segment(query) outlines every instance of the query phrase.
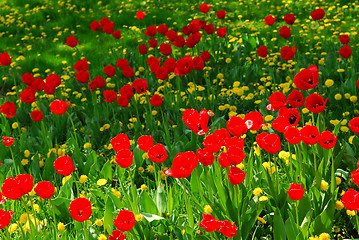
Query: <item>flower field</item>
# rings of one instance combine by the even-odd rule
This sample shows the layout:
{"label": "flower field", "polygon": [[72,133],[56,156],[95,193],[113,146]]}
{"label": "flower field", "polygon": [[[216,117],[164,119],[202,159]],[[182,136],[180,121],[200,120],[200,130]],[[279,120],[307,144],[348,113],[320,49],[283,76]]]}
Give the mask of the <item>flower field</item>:
{"label": "flower field", "polygon": [[126,1],[34,0],[24,4],[23,0],[1,0],[0,5],[0,110],[1,114],[0,173],[0,239],[32,239],[138,240],[291,239],[359,239],[359,137],[359,110],[358,99],[359,77],[359,38],[358,33],[359,1],[258,1],[180,1],[168,0]]}

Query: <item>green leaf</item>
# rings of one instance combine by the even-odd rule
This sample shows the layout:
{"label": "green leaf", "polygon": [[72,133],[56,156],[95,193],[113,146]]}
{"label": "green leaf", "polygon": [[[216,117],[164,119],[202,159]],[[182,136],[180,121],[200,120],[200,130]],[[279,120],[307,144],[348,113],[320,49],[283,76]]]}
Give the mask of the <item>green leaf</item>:
{"label": "green leaf", "polygon": [[312,235],[318,235],[321,233],[326,232],[330,232],[331,230],[333,219],[334,219],[335,205],[333,201],[334,200],[330,200],[326,206],[325,205],[324,209],[320,215],[315,218],[311,226],[310,231]]}
{"label": "green leaf", "polygon": [[273,229],[274,239],[279,239],[284,240],[286,239],[286,235],[284,222],[282,218],[281,214],[278,208],[277,208],[274,213],[274,222]]}
{"label": "green leaf", "polygon": [[140,211],[143,212],[154,214],[159,214],[159,212],[155,203],[151,197],[150,197],[146,191],[142,191],[139,198],[140,206]]}
{"label": "green leaf", "polygon": [[113,227],[113,221],[114,217],[113,215],[114,209],[114,205],[112,200],[111,197],[108,196],[106,200],[105,212],[104,217],[104,228],[106,232],[112,233]]}
{"label": "green leaf", "polygon": [[155,220],[160,220],[164,219],[164,218],[157,215],[152,214],[148,213],[144,213],[142,212],[140,213],[147,221],[151,222]]}
{"label": "green leaf", "polygon": [[288,212],[289,216],[285,223],[285,230],[288,239],[295,239],[299,232],[293,216],[291,212]]}
{"label": "green leaf", "polygon": [[100,176],[104,176],[102,177],[108,180],[112,180],[113,177],[112,170],[111,162],[109,161],[107,161],[103,166],[103,167],[100,173]]}
{"label": "green leaf", "polygon": [[162,185],[163,184],[159,184],[159,185],[156,191],[155,200],[156,205],[160,213],[165,213],[165,212],[167,208],[167,201],[165,191]]}

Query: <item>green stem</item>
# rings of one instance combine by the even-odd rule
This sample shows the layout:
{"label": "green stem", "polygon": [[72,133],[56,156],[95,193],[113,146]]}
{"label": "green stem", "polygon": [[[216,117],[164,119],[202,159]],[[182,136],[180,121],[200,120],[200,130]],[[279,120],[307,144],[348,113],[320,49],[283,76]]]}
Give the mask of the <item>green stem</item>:
{"label": "green stem", "polygon": [[53,214],[53,223],[55,230],[56,239],[58,239],[57,228],[56,217],[53,203],[52,203],[51,199],[49,199],[49,203],[50,203]]}
{"label": "green stem", "polygon": [[300,144],[298,144],[298,148],[299,152],[298,150],[299,160],[299,176],[300,174],[299,182],[301,182],[302,176],[302,162],[303,162],[301,149]]}
{"label": "green stem", "polygon": [[[34,226],[33,227],[32,222],[30,218],[30,214],[28,210],[27,204],[26,203],[23,199],[22,196],[20,199],[23,204],[25,207],[27,215],[27,221],[29,222],[30,230],[32,232],[34,230],[32,230]],[[31,232],[30,234],[30,239],[32,239],[32,234]],[[35,225],[36,223],[36,218],[35,220]]]}
{"label": "green stem", "polygon": [[291,153],[290,144],[288,141],[289,160],[290,170],[291,179],[293,180],[290,182],[294,182],[296,180],[292,178],[294,177],[293,170],[292,156]]}
{"label": "green stem", "polygon": [[276,191],[278,195],[279,193],[279,176],[278,169],[280,168],[277,168],[277,159],[275,155],[273,153],[274,161],[276,176]]}
{"label": "green stem", "polygon": [[212,188],[209,177],[208,172],[208,167],[210,166],[206,166],[204,167],[205,169],[206,175],[208,188],[211,202],[213,203],[213,197]]}
{"label": "green stem", "polygon": [[75,138],[76,144],[78,144],[77,137],[77,135],[75,127],[71,116],[68,111],[66,111],[67,115],[68,115],[73,129]]}
{"label": "green stem", "polygon": [[356,222],[358,234],[359,234],[359,224],[358,215],[358,211],[356,211],[356,216],[355,214],[356,218]]}
{"label": "green stem", "polygon": [[84,231],[85,239],[88,240],[87,230],[85,225],[85,221],[83,221],[83,227]]}
{"label": "green stem", "polygon": [[135,190],[136,192],[135,187],[132,176],[131,169],[129,166],[128,169],[130,178],[131,184],[132,197],[135,205],[135,215],[138,214],[138,210],[137,199],[135,192]]}
{"label": "green stem", "polygon": [[11,146],[9,147],[10,149],[11,155],[13,160],[15,171],[15,172],[18,176],[20,173],[19,167],[16,165],[16,162],[13,151]]}
{"label": "green stem", "polygon": [[297,225],[300,226],[299,223],[298,207],[298,201],[300,200],[296,200],[295,202],[296,212],[296,217]]}
{"label": "green stem", "polygon": [[76,186],[77,192],[77,197],[81,196],[80,195],[80,192],[78,184],[75,176],[74,172],[72,172],[71,175],[73,178]]}
{"label": "green stem", "polygon": [[318,175],[317,163],[316,158],[315,146],[313,143],[312,147],[313,149],[314,165],[315,176],[314,178],[317,186],[320,191],[320,188],[321,182],[319,182]]}

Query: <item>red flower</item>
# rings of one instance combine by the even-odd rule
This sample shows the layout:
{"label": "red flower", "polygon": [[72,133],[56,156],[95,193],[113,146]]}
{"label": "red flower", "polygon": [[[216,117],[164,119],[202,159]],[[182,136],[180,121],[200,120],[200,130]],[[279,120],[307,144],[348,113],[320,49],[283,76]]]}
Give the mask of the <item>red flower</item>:
{"label": "red flower", "polygon": [[22,75],[22,79],[23,83],[29,86],[31,86],[33,82],[35,79],[32,73],[25,73]]}
{"label": "red flower", "polygon": [[194,57],[193,60],[193,69],[198,71],[202,71],[204,67],[204,63],[201,57]]}
{"label": "red flower", "polygon": [[141,79],[136,79],[132,84],[132,86],[139,94],[146,93],[148,88],[148,84],[147,80],[143,79],[139,78]]}
{"label": "red flower", "polygon": [[226,15],[226,11],[225,10],[221,10],[216,13],[216,14],[219,20],[220,19],[224,19]]}
{"label": "red flower", "polygon": [[309,68],[301,70],[298,74],[296,74],[294,78],[294,82],[295,86],[301,90],[306,90],[314,88],[319,82],[318,81],[319,75],[317,66],[313,65],[312,64]]}
{"label": "red flower", "polygon": [[354,182],[359,185],[359,169],[356,170],[351,172],[351,177],[353,181]]}
{"label": "red flower", "polygon": [[134,75],[134,71],[132,67],[126,66],[127,67],[123,67],[122,72],[124,76],[124,77],[129,78],[133,77]]}
{"label": "red flower", "polygon": [[316,144],[319,140],[319,132],[317,127],[313,125],[305,125],[300,131],[300,133],[303,143],[307,145],[312,145]]}
{"label": "red flower", "polygon": [[281,27],[279,31],[279,35],[285,39],[288,39],[291,35],[291,31],[290,27],[284,26],[282,27]]}
{"label": "red flower", "polygon": [[227,27],[220,27],[222,28],[218,28],[216,31],[217,35],[222,38],[225,37],[226,33],[227,33],[226,28]]}
{"label": "red flower", "polygon": [[190,176],[193,170],[197,165],[198,163],[198,159],[195,153],[191,151],[189,151],[182,153],[178,153],[173,160],[172,169],[168,169],[164,170],[164,172],[167,176],[171,176],[175,178],[186,178]]}
{"label": "red flower", "polygon": [[26,103],[33,103],[35,100],[36,99],[35,94],[35,90],[33,88],[29,87],[28,87],[23,90],[25,91],[22,91],[19,97],[21,101],[25,102]]}
{"label": "red flower", "polygon": [[52,197],[54,193],[55,189],[55,187],[50,183],[52,182],[46,181],[42,181],[37,184],[34,190],[40,197],[44,199],[48,199]]}
{"label": "red flower", "polygon": [[231,238],[237,235],[236,233],[238,229],[239,228],[235,226],[235,222],[233,222],[233,226],[228,220],[224,220],[223,222],[222,220],[222,225],[220,230],[218,232],[223,234],[225,236],[229,238]]}
{"label": "red flower", "polygon": [[130,150],[124,149],[122,149],[117,152],[116,157],[115,159],[118,165],[122,168],[126,168],[131,166],[133,162],[133,159],[134,153],[129,151]]}
{"label": "red flower", "polygon": [[302,107],[305,101],[303,95],[300,91],[296,90],[292,90],[292,91],[288,96],[287,100],[289,104],[293,107],[297,108]]}
{"label": "red flower", "polygon": [[128,98],[125,96],[122,95],[118,97],[117,100],[118,105],[122,107],[127,107],[129,104]]}
{"label": "red flower", "polygon": [[206,24],[204,27],[205,32],[209,35],[213,34],[215,30],[215,28],[213,24]]}
{"label": "red flower", "polygon": [[191,71],[193,67],[193,61],[191,57],[192,56],[187,56],[183,58],[178,60],[176,64],[176,67],[174,71],[175,75],[178,75],[183,76],[191,72]]}
{"label": "red flower", "polygon": [[116,73],[116,68],[114,66],[108,65],[104,67],[104,72],[107,76],[111,77],[115,75]]}
{"label": "red flower", "polygon": [[206,126],[208,125],[209,117],[207,110],[203,109],[202,109],[199,114],[195,109],[188,109],[183,112],[183,116],[182,119],[187,126],[194,132],[198,135],[204,135],[210,129]]}
{"label": "red flower", "polygon": [[204,166],[208,166],[213,164],[214,160],[214,156],[212,152],[211,152],[206,149],[198,149],[196,153],[200,163]]}
{"label": "red flower", "polygon": [[210,7],[210,5],[205,3],[202,3],[199,8],[200,10],[200,12],[205,13],[207,13],[209,11]]}
{"label": "red flower", "polygon": [[66,42],[65,46],[66,45],[72,48],[76,46],[77,46],[77,44],[79,40],[76,40],[74,36],[75,35],[71,35],[73,36],[67,37]]}
{"label": "red flower", "polygon": [[284,134],[285,139],[286,139],[289,143],[294,145],[299,143],[302,139],[301,138],[300,131],[296,128],[292,126],[288,126],[285,131]]}
{"label": "red flower", "polygon": [[[157,29],[157,32],[161,34],[162,35],[166,35],[167,31],[168,31],[168,27],[163,23],[159,25]],[[157,39],[156,41],[156,47],[157,45]],[[152,48],[151,44],[150,45]]]}
{"label": "red flower", "polygon": [[154,94],[149,101],[151,105],[152,104],[154,107],[158,107],[162,105],[163,99],[162,97],[157,94]]}
{"label": "red flower", "polygon": [[293,14],[288,14],[284,16],[284,20],[287,24],[291,25],[294,24],[295,20],[295,15]]}
{"label": "red flower", "polygon": [[75,63],[74,68],[75,70],[79,72],[80,71],[87,71],[88,69],[88,62],[86,58],[81,59],[83,60],[79,60]]}
{"label": "red flower", "polygon": [[353,132],[354,133],[359,133],[359,117],[355,117],[349,122],[349,126],[350,128]]}
{"label": "red flower", "polygon": [[231,144],[233,145],[226,146],[228,147],[227,156],[228,161],[232,164],[230,165],[236,165],[241,163],[246,156],[247,155],[243,153],[243,144],[242,146],[235,144]]}
{"label": "red flower", "polygon": [[153,38],[148,41],[148,42],[150,46],[150,47],[155,48],[157,47],[158,43],[156,39]]}
{"label": "red flower", "polygon": [[232,116],[227,122],[227,128],[230,133],[235,136],[239,137],[248,131],[248,126],[246,125],[244,120],[238,116]]}
{"label": "red flower", "polygon": [[229,169],[228,178],[232,185],[236,185],[241,184],[244,180],[246,173],[245,171],[243,174],[243,172],[240,168],[236,167],[232,167]]}
{"label": "red flower", "polygon": [[121,133],[112,139],[111,138],[111,142],[110,142],[114,150],[117,152],[123,149],[128,150],[129,152],[130,148],[130,141],[127,135],[123,133]]}
{"label": "red flower", "polygon": [[11,118],[15,116],[16,114],[16,110],[15,103],[7,101],[8,102],[6,102],[2,105],[0,107],[0,112],[5,115],[6,118]]}
{"label": "red flower", "polygon": [[17,178],[11,177],[7,178],[4,182],[2,186],[2,191],[5,197],[10,198],[8,199],[16,200],[28,193],[33,189],[33,178],[31,175],[27,174],[21,174],[16,177]]}
{"label": "red flower", "polygon": [[147,31],[144,31],[144,34],[151,37],[155,36],[157,32],[157,28],[156,25],[152,25],[147,27]]}
{"label": "red flower", "polygon": [[73,163],[70,157],[70,156],[66,155],[68,156],[62,156],[56,159],[53,164],[55,169],[57,173],[61,175],[68,176],[73,172],[75,168]]}
{"label": "red flower", "polygon": [[14,56],[10,57],[9,54],[5,51],[1,54],[0,55],[0,67],[1,65],[6,66],[10,65],[13,57]]}
{"label": "red flower", "polygon": [[124,68],[129,66],[129,62],[125,59],[122,58],[122,59],[117,60],[116,65],[119,69],[123,70]]}
{"label": "red flower", "polygon": [[[262,141],[263,141],[265,145],[264,146],[264,150],[270,153],[272,153],[274,154],[281,150],[281,144],[279,136],[276,134],[269,134],[265,136]],[[258,134],[257,136],[259,136]],[[257,142],[258,144],[258,141]]]}
{"label": "red flower", "polygon": [[140,150],[147,152],[148,152],[150,148],[154,146],[153,139],[154,138],[150,135],[144,135],[140,137],[139,137],[137,141],[138,146]]}
{"label": "red flower", "polygon": [[6,211],[2,209],[0,209],[0,229],[2,229],[9,225],[11,220],[12,215],[12,211]]}
{"label": "red flower", "polygon": [[350,39],[348,35],[342,35],[339,37],[339,41],[343,44],[345,44],[349,43]]}
{"label": "red flower", "polygon": [[3,143],[4,145],[10,147],[14,142],[14,138],[12,137],[8,137],[4,136],[2,137]]}
{"label": "red flower", "polygon": [[175,41],[178,35],[174,30],[169,30],[168,32],[167,30],[166,37],[167,37],[169,41]]}
{"label": "red flower", "polygon": [[210,59],[210,53],[209,55],[208,51],[203,51],[200,56],[204,62],[211,60]]}
{"label": "red flower", "polygon": [[168,156],[167,152],[163,144],[158,143],[150,148],[148,152],[148,155],[151,160],[152,161],[156,163],[160,163],[165,161],[166,160]]}
{"label": "red flower", "polygon": [[87,71],[78,71],[80,72],[76,73],[75,77],[77,81],[79,81],[81,83],[87,83],[89,80],[89,72]]}
{"label": "red flower", "polygon": [[222,223],[223,222],[216,219],[210,214],[202,214],[203,218],[199,225],[200,227],[205,229],[207,232],[211,232],[216,231],[221,227]]}
{"label": "red flower", "polygon": [[319,142],[318,142],[320,146],[326,149],[330,149],[334,147],[336,143],[337,139],[337,136],[333,136],[335,135],[331,132],[327,130],[321,133],[319,138]]}
{"label": "red flower", "polygon": [[150,68],[150,72],[156,72],[156,71],[160,66],[160,62],[161,58],[157,59],[156,57],[152,56],[148,58],[146,62],[149,66]]}
{"label": "red flower", "polygon": [[141,11],[138,11],[136,14],[136,18],[140,20],[143,20],[145,16],[145,12]]}
{"label": "red flower", "polygon": [[310,15],[314,21],[320,20],[320,19],[324,18],[325,14],[324,10],[322,9],[316,9],[318,10],[314,10]]}
{"label": "red flower", "polygon": [[118,230],[115,230],[112,232],[112,236],[111,234],[108,239],[111,240],[125,240],[127,236],[128,235],[125,235],[122,231]]}
{"label": "red flower", "polygon": [[274,17],[271,15],[267,15],[269,16],[265,17],[265,24],[270,26],[273,25],[276,19],[275,15]]}
{"label": "red flower", "polygon": [[256,131],[261,129],[264,126],[263,121],[263,117],[261,113],[257,111],[252,111],[245,115],[245,119],[244,119],[246,126],[247,124],[248,129]]}
{"label": "red flower", "polygon": [[343,58],[348,58],[352,55],[352,51],[350,47],[348,45],[344,45],[339,51],[340,56]]}
{"label": "red flower", "polygon": [[263,132],[259,134],[256,137],[256,141],[259,147],[263,149],[266,147],[266,142],[265,144],[264,138],[268,135],[270,135],[266,132]]}
{"label": "red flower", "polygon": [[95,91],[96,89],[105,87],[106,85],[106,83],[103,77],[99,76],[98,76],[94,78],[95,79],[91,81],[88,85],[89,85],[89,89],[91,89],[91,91]]}
{"label": "red flower", "polygon": [[120,230],[124,232],[125,231],[129,231],[134,227],[135,223],[135,218],[133,212],[126,210],[120,210],[120,211],[117,216],[113,221],[114,225]]}
{"label": "red flower", "polygon": [[287,192],[291,200],[298,200],[302,199],[302,198],[304,194],[305,188],[304,190],[301,184],[294,183],[293,182],[290,186],[288,191]]}
{"label": "red flower", "polygon": [[111,35],[109,34],[113,34],[113,38],[114,37],[117,39],[121,37],[120,31],[118,30],[117,29],[115,33],[114,30],[114,23],[113,21],[109,21],[104,24],[103,24],[102,28],[103,32],[106,32],[104,33]]}
{"label": "red flower", "polygon": [[98,31],[101,27],[100,23],[98,21],[94,20],[95,21],[91,22],[90,27],[92,30],[93,31]]}
{"label": "red flower", "polygon": [[280,55],[281,53],[281,58],[284,60],[292,60],[295,54],[296,47],[294,45],[293,48],[291,48],[288,46],[284,46],[281,50]]}
{"label": "red flower", "polygon": [[222,129],[217,130],[213,133],[205,137],[203,144],[204,145],[206,150],[212,153],[220,151],[222,145],[224,145],[224,140],[231,137],[230,136],[229,132],[226,129],[222,128]]}
{"label": "red flower", "polygon": [[147,48],[146,44],[143,44],[138,46],[139,52],[142,56],[143,55],[147,54],[148,50],[148,46]]}
{"label": "red flower", "polygon": [[268,53],[268,50],[266,46],[260,46],[259,48],[258,46],[257,52],[258,56],[262,57],[263,58],[267,57]]}
{"label": "red flower", "polygon": [[297,124],[300,120],[300,115],[298,110],[294,108],[289,109],[285,108],[281,108],[283,109],[280,109],[279,114],[280,116],[275,119],[272,124],[272,127],[279,132],[285,132],[286,128],[289,126],[296,126]]}
{"label": "red flower", "polygon": [[103,91],[104,101],[107,102],[111,103],[115,101],[116,101],[117,97],[117,93],[113,90],[105,90]]}
{"label": "red flower", "polygon": [[42,121],[43,117],[43,115],[41,111],[42,110],[35,110],[31,112],[31,116],[32,120],[38,122]]}
{"label": "red flower", "polygon": [[166,68],[168,73],[173,72],[174,72],[174,71],[176,67],[176,61],[175,59],[171,57],[171,58],[166,59],[163,65],[163,67],[165,67]]}
{"label": "red flower", "polygon": [[91,203],[88,199],[80,197],[72,201],[71,202],[69,206],[69,211],[73,219],[79,222],[83,222],[89,219],[92,213]]}
{"label": "red flower", "polygon": [[129,84],[127,84],[120,89],[120,94],[124,96],[128,99],[131,99],[133,96],[134,95],[132,86]]}
{"label": "red flower", "polygon": [[50,109],[52,113],[53,112],[55,114],[60,115],[64,114],[67,110],[67,103],[61,100],[57,99],[58,100],[54,100],[50,105]]}
{"label": "red flower", "polygon": [[220,164],[222,168],[227,168],[231,166],[233,164],[228,160],[228,156],[227,152],[223,152],[219,155],[218,159],[219,163]]}
{"label": "red flower", "polygon": [[157,79],[159,79],[164,80],[168,78],[168,72],[167,68],[163,67],[157,67],[156,72],[155,70],[155,75]]}
{"label": "red flower", "polygon": [[344,193],[344,194],[341,201],[343,204],[348,210],[357,211],[359,210],[359,192],[358,192],[353,189],[348,189],[348,191]]}
{"label": "red flower", "polygon": [[305,107],[312,112],[316,114],[317,114],[323,111],[325,108],[326,103],[328,99],[327,99],[324,101],[323,97],[321,95],[314,93],[312,94],[311,94],[307,97]]}
{"label": "red flower", "polygon": [[269,110],[274,111],[278,110],[286,105],[287,103],[285,95],[283,93],[278,91],[279,92],[274,92],[269,98],[269,102],[270,104],[266,107],[268,111]]}
{"label": "red flower", "polygon": [[162,43],[160,46],[160,51],[163,55],[168,56],[172,54],[172,49],[170,44]]}

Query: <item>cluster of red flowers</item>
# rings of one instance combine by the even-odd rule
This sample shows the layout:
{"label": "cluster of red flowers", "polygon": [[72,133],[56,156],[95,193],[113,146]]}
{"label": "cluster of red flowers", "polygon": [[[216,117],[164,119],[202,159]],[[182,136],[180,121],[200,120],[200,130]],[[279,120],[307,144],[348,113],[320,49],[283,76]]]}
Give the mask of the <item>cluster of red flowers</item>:
{"label": "cluster of red flowers", "polygon": [[108,18],[104,17],[99,22],[95,20],[92,23],[91,21],[90,27],[92,30],[93,31],[97,31],[101,29],[101,27],[104,33],[111,35],[111,33],[113,37],[117,39],[121,38],[121,34],[120,30],[114,30],[114,22],[109,20]]}
{"label": "cluster of red flowers", "polygon": [[199,226],[204,229],[208,232],[212,232],[217,231],[227,237],[230,238],[237,236],[237,233],[238,227],[236,227],[234,221],[233,224],[227,220],[225,220],[221,221],[216,219],[210,214],[202,214],[203,218]]}

